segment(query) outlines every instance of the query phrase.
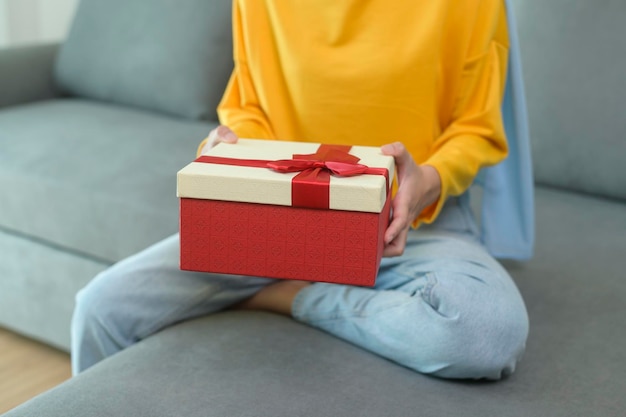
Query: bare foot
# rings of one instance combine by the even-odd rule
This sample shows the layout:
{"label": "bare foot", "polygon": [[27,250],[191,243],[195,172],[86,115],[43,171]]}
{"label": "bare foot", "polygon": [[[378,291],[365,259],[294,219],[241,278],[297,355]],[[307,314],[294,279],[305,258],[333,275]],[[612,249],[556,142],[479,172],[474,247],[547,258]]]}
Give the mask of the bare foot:
{"label": "bare foot", "polygon": [[291,306],[295,297],[300,290],[312,284],[306,281],[284,280],[279,280],[276,282],[268,285],[251,297],[232,307],[234,309],[261,310],[265,310],[289,316],[291,316]]}

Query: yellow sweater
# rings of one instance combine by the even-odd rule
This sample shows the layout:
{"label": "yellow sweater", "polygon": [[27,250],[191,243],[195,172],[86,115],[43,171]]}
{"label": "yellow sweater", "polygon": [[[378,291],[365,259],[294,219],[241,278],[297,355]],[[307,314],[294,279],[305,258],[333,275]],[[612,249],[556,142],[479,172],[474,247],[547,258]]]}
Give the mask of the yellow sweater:
{"label": "yellow sweater", "polygon": [[501,161],[508,153],[500,109],[505,83],[508,43],[505,12],[502,0],[431,1],[425,0],[233,0],[233,19],[235,68],[218,110],[220,122],[228,126],[240,137],[305,141],[322,143],[378,146],[396,141],[403,142],[418,164],[430,164],[438,170],[442,181],[441,198],[419,216],[415,223],[433,221],[448,196],[460,195],[469,187],[480,168]]}

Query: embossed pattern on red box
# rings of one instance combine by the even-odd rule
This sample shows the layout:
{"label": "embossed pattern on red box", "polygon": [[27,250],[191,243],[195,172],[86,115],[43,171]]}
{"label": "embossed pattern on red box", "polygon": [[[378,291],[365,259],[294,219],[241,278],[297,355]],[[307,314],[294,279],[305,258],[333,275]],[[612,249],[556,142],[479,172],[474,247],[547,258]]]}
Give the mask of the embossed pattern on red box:
{"label": "embossed pattern on red box", "polygon": [[387,226],[389,214],[389,198],[382,213],[372,213],[302,208],[235,202],[182,198],[180,204],[181,269],[199,271],[288,279],[295,279],[367,286],[374,285],[383,247],[382,237]]}

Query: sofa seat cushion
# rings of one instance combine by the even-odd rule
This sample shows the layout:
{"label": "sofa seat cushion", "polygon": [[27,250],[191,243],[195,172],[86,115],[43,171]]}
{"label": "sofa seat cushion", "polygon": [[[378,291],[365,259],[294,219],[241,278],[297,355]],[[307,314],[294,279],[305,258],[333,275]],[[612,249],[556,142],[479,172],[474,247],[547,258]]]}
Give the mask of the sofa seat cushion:
{"label": "sofa seat cushion", "polygon": [[232,69],[231,0],[105,0],[81,0],[67,38],[61,48],[56,67],[56,80],[63,90],[77,96],[131,105],[193,119],[216,119],[215,109],[221,97]]}
{"label": "sofa seat cushion", "polygon": [[626,311],[626,203],[562,191],[540,188],[536,191],[537,213],[536,223],[537,233],[535,256],[528,264],[505,263],[524,296],[530,316],[530,333],[525,356],[509,389],[532,413],[517,412],[519,416],[593,416],[614,417],[623,416],[626,407],[626,354],[626,335],[623,331]]}
{"label": "sofa seat cushion", "polygon": [[368,417],[418,415],[424,417],[455,416],[479,417],[488,416],[511,417],[586,416],[622,417],[626,406],[625,354],[626,337],[621,330],[626,312],[626,282],[623,278],[626,267],[626,211],[623,204],[540,188],[537,193],[537,256],[527,264],[507,263],[527,303],[531,327],[526,353],[515,374],[500,382],[457,382],[440,380],[415,373],[326,334],[286,318],[259,312],[226,312],[175,325],[96,365],[74,379],[18,408],[6,417],[89,415],[94,417],[110,415],[149,415],[153,417],[174,415],[227,417],[234,416],[317,416]]}
{"label": "sofa seat cushion", "polygon": [[86,255],[104,262],[115,262],[177,231],[176,172],[194,158],[197,145],[215,125],[210,123],[182,121],[142,111],[75,99],[48,101],[0,110],[0,228]]}

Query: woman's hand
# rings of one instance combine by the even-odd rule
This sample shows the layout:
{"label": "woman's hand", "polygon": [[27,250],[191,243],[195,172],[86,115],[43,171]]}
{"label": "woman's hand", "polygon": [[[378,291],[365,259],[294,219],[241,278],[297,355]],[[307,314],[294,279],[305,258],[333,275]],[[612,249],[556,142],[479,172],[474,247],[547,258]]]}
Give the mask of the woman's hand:
{"label": "woman's hand", "polygon": [[203,154],[221,142],[230,143],[235,143],[239,140],[237,136],[229,127],[222,125],[220,125],[209,133],[208,139],[206,143],[203,147],[200,153],[201,155]]}
{"label": "woman's hand", "polygon": [[417,165],[402,143],[397,142],[381,147],[382,153],[394,157],[397,171],[398,189],[392,203],[392,218],[384,236],[385,245],[383,255],[389,257],[402,255],[405,249],[409,228],[416,217],[427,207],[438,200],[441,190],[441,180],[438,172],[434,167],[427,165]]}

